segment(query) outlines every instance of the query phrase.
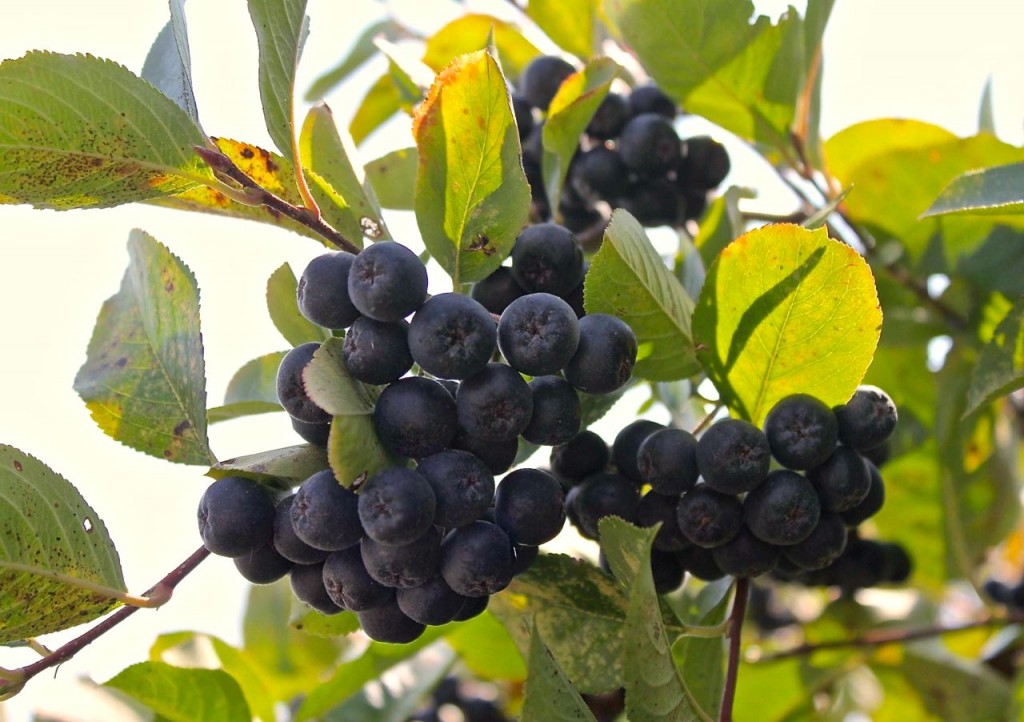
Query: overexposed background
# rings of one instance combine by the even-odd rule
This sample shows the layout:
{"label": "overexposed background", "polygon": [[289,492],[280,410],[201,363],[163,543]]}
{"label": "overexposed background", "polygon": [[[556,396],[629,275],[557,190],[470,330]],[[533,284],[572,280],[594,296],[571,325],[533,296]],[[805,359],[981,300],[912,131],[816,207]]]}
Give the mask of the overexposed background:
{"label": "overexposed background", "polygon": [[[264,298],[265,278],[285,260],[298,272],[323,249],[316,242],[267,226],[141,206],[128,206],[104,211],[43,212],[24,207],[0,207],[0,440],[38,457],[74,483],[104,519],[119,549],[129,589],[141,592],[196,548],[195,506],[208,481],[202,468],[173,466],[125,448],[100,433],[71,387],[102,301],[117,291],[127,260],[125,245],[130,228],[141,227],[172,248],[195,272],[202,292],[202,318],[210,405],[220,404],[228,379],[246,360],[287,346],[266,317]],[[1024,24],[1024,3],[1013,0],[837,0],[826,38],[823,125],[827,136],[857,121],[883,116],[918,117],[967,136],[976,130],[978,102],[986,79],[992,76],[997,133],[1012,144],[1024,141],[1024,46],[1018,37]],[[183,583],[172,602],[158,611],[142,611],[59,669],[36,677],[21,695],[0,705],[0,720],[24,722],[35,708],[74,713],[69,719],[99,719],[75,703],[71,681],[83,674],[103,682],[127,665],[145,659],[150,642],[161,632],[190,628],[238,641],[245,586],[228,560],[211,559]],[[34,0],[30,3],[0,0],[0,58],[15,58],[32,49],[90,53],[116,60],[137,72],[168,14],[164,0]],[[256,79],[256,41],[244,2],[193,0],[187,6],[196,96],[206,132],[273,147],[263,125]],[[428,30],[465,11],[456,2],[390,2],[310,0],[311,32],[298,78],[300,96],[317,74],[338,60],[361,29],[387,8]],[[209,433],[220,459],[297,442],[281,414],[214,425]],[[327,99],[343,129],[381,64],[377,64]],[[363,161],[412,143],[407,122],[401,119],[363,145]],[[34,659],[29,651],[0,648],[0,667],[17,667]],[[763,177],[737,162],[729,182],[757,187]],[[418,245],[414,223],[406,216],[391,223],[397,238]],[[779,0],[759,0],[757,10],[777,16],[788,4]],[[509,5],[493,0],[470,4],[509,17]],[[75,635],[74,631],[42,640],[54,646]]]}

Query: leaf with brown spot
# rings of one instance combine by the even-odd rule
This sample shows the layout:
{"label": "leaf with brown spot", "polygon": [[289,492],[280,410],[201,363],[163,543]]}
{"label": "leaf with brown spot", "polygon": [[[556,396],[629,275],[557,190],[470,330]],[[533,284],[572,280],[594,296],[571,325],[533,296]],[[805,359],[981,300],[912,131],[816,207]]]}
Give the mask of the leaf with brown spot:
{"label": "leaf with brown spot", "polygon": [[203,133],[186,112],[152,86],[115,62],[86,55],[64,55],[46,52],[32,52],[19,59],[0,62],[0,203],[29,203],[36,207],[62,210],[86,207],[107,207],[181,193],[212,181],[211,171],[197,156],[192,147],[205,144]]}
{"label": "leaf with brown spot", "polygon": [[126,592],[118,555],[103,522],[72,484],[33,457],[7,445],[0,445],[0,644],[6,643],[68,628],[97,618],[115,606],[112,595]]}
{"label": "leaf with brown spot", "polygon": [[118,293],[103,303],[87,352],[87,357],[73,384],[102,430],[116,440],[145,453],[179,463],[205,465],[214,460],[207,436],[205,368],[199,318],[199,293],[193,273],[164,246],[146,233],[135,229],[128,240],[130,261]]}

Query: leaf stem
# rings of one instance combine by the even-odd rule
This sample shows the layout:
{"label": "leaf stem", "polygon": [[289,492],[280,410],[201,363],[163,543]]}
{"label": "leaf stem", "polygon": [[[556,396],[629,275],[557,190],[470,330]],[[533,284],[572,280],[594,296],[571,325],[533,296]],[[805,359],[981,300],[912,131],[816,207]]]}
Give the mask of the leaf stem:
{"label": "leaf stem", "polygon": [[250,198],[250,205],[263,205],[288,217],[313,231],[336,247],[354,254],[359,254],[359,248],[354,243],[328,224],[320,217],[318,208],[316,212],[308,208],[295,206],[262,187],[246,174],[225,154],[199,146],[194,146],[195,152],[215,171],[237,183],[244,189],[246,197]]}
{"label": "leaf stem", "polygon": [[693,430],[692,433],[696,435],[705,429],[713,420],[717,413],[726,405],[719,400],[714,407],[698,424]]}
{"label": "leaf stem", "polygon": [[755,663],[767,663],[795,657],[809,655],[822,650],[831,650],[848,648],[855,649],[869,648],[891,644],[901,644],[934,637],[985,628],[1024,623],[1024,611],[1011,611],[1003,615],[992,615],[960,624],[947,626],[937,625],[909,630],[887,630],[867,633],[842,640],[833,640],[814,643],[803,643],[789,649],[762,655],[754,654],[750,656],[749,661]]}
{"label": "leaf stem", "polygon": [[692,625],[694,626],[684,625],[682,629],[682,635],[700,638],[715,638],[727,635],[730,630],[731,623],[728,619],[719,624],[708,626]]}
{"label": "leaf stem", "polygon": [[719,717],[719,722],[732,722],[733,705],[735,696],[740,656],[741,632],[749,594],[749,578],[737,578],[736,583],[734,601],[728,622],[729,626],[729,640],[727,669]]}
{"label": "leaf stem", "polygon": [[115,600],[128,606],[150,608],[158,607],[167,601],[161,597],[138,596],[101,584],[67,574],[30,565],[13,562],[0,561],[0,568],[23,573],[52,580],[68,586],[76,587],[103,597]]}
{"label": "leaf stem", "polygon": [[[45,670],[65,662],[91,643],[135,613],[141,607],[135,606],[125,606],[112,615],[74,639],[51,652],[40,660],[15,670],[0,670],[0,700],[17,694],[25,684],[35,676]],[[144,598],[168,600],[176,586],[211,554],[205,547],[200,547],[185,560],[142,595]]]}

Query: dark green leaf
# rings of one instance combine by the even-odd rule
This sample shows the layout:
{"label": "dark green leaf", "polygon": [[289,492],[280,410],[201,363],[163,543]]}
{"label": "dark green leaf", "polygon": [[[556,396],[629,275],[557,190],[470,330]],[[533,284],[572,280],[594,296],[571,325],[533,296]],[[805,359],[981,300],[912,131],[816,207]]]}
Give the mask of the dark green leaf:
{"label": "dark green leaf", "polygon": [[1008,393],[1024,386],[1024,300],[1018,300],[997,327],[992,338],[982,351],[972,374],[965,415],[971,414],[984,405]]}
{"label": "dark green leaf", "polygon": [[390,240],[380,209],[364,188],[362,174],[357,172],[351,158],[355,148],[347,148],[335,125],[332,112],[326,105],[321,104],[310,110],[303,125],[299,140],[300,155],[304,168],[309,172],[312,191],[324,214],[335,228],[358,247],[362,248],[364,235],[373,240]]}
{"label": "dark green leaf", "polygon": [[459,56],[481,50],[492,44],[497,51],[497,59],[506,78],[514,82],[528,63],[541,51],[522,35],[515,25],[489,15],[473,13],[467,13],[450,22],[428,38],[423,58],[424,63],[438,73]]}
{"label": "dark green leaf", "polygon": [[571,54],[584,59],[590,58],[594,53],[594,44],[596,39],[597,2],[593,0],[529,0],[526,10],[529,16],[547,36],[563,49]]}
{"label": "dark green leaf", "polygon": [[118,555],[105,525],[73,485],[38,460],[10,446],[0,444],[0,643],[7,643],[63,629],[93,620],[110,610],[116,603],[112,596],[126,592]]}
{"label": "dark green leaf", "polygon": [[693,303],[651,244],[641,225],[626,211],[618,210],[613,214],[600,250],[593,259],[585,283],[585,302],[588,313],[604,313],[619,317],[631,326],[639,341],[639,350],[634,375],[641,378],[665,381],[688,377],[699,370],[692,339],[690,326]]}
{"label": "dark green leaf", "polygon": [[775,402],[795,392],[811,394],[833,407],[849,399],[871,362],[881,328],[881,313],[870,268],[852,248],[829,238],[825,230],[811,231],[796,226],[779,224],[763,227],[741,236],[722,252],[710,270],[693,316],[693,332],[699,355],[724,402],[739,417],[760,425]]}
{"label": "dark green leaf", "polygon": [[996,291],[1012,296],[1024,295],[1024,229],[1017,229],[998,224],[969,255],[962,256],[956,266],[955,274],[972,285],[983,290]]}
{"label": "dark green leaf", "polygon": [[171,18],[158,35],[148,53],[141,72],[141,77],[150,83],[172,100],[198,125],[199,119],[192,83],[191,70],[191,61],[184,9],[184,0],[170,0],[169,7]]}
{"label": "dark green leaf", "polygon": [[605,0],[603,8],[614,26],[656,82],[690,112],[699,114],[744,138],[769,144],[777,149],[789,148],[789,133],[798,95],[804,83],[804,38],[801,18],[793,11],[783,16],[776,26],[765,16],[750,24],[754,9],[751,0]]}
{"label": "dark green leaf", "polygon": [[327,452],[322,448],[308,444],[277,449],[229,459],[219,462],[210,469],[208,475],[216,479],[224,476],[233,475],[248,478],[279,488],[287,488],[296,486],[314,473],[328,468]]}
{"label": "dark green leaf", "polygon": [[385,208],[400,210],[415,210],[415,182],[419,162],[417,148],[406,148],[391,152],[367,164],[365,169],[367,177],[381,206]]}
{"label": "dark green leaf", "polygon": [[322,98],[340,84],[353,72],[378,53],[376,39],[383,38],[392,42],[411,36],[410,31],[399,24],[391,17],[368,26],[359,36],[349,51],[338,64],[326,71],[317,78],[307,92],[305,99],[311,102]]}
{"label": "dark green leaf", "polygon": [[595,720],[594,716],[553,655],[545,645],[536,626],[532,630],[530,645],[529,662],[530,674],[526,681],[521,718],[521,722],[546,722],[582,720]]}
{"label": "dark green leaf", "polygon": [[542,133],[544,155],[542,162],[545,188],[552,207],[557,208],[566,176],[573,157],[578,153],[580,137],[597,109],[608,93],[611,84],[620,70],[619,66],[609,58],[599,58],[590,62],[580,71],[572,75],[562,83],[550,104]]}
{"label": "dark green leaf", "polygon": [[130,261],[118,293],[103,304],[87,352],[87,358],[75,378],[74,387],[85,402],[98,426],[109,436],[137,450],[174,462],[204,465],[214,459],[207,437],[205,374],[199,316],[199,293],[194,276],[180,259],[145,232],[133,230],[128,243]]}
{"label": "dark green leaf", "polygon": [[1014,163],[980,170],[970,171],[956,178],[946,187],[923,215],[926,217],[952,213],[967,214],[1024,214],[1024,163]]}
{"label": "dark green leaf", "polygon": [[426,100],[417,111],[413,127],[420,159],[416,188],[417,223],[428,251],[451,276],[455,285],[484,278],[497,267],[508,254],[527,217],[530,193],[520,159],[519,141],[504,77],[491,55],[481,51],[459,57],[438,76]]}
{"label": "dark green leaf", "polygon": [[261,402],[280,405],[278,400],[276,386],[276,378],[279,366],[287,352],[282,351],[261,356],[248,362],[237,371],[229,382],[224,401],[225,405],[249,402]]}
{"label": "dark green leaf", "polygon": [[177,668],[161,662],[143,662],[129,667],[104,684],[130,696],[146,705],[168,722],[251,722],[252,716],[241,689],[236,681],[223,670]]}
{"label": "dark green leaf", "polygon": [[295,74],[304,43],[309,32],[308,19],[305,14],[306,0],[248,0],[249,11],[257,35],[259,51],[259,84],[266,125],[271,138],[281,153],[293,163],[298,162],[295,134]]}
{"label": "dark green leaf", "polygon": [[29,203],[40,208],[66,209],[84,207],[106,207],[178,193],[213,181],[211,172],[194,152],[193,146],[204,144],[204,135],[188,114],[155,88],[116,63],[86,55],[65,55],[34,51],[19,59],[0,62],[0,203]]}
{"label": "dark green leaf", "polygon": [[273,272],[267,282],[266,298],[267,308],[271,319],[277,329],[288,342],[296,347],[308,342],[322,342],[328,333],[304,317],[299,310],[297,302],[297,291],[298,283],[294,273],[288,263],[284,263]]}
{"label": "dark green leaf", "polygon": [[[726,638],[704,638],[692,636],[684,636],[677,641],[673,648],[673,657],[686,686],[692,695],[696,706],[713,718],[717,718],[722,699],[725,680]],[[722,623],[726,618],[731,607],[731,591],[733,584],[731,579],[727,578],[704,586],[695,601],[695,608],[707,610],[692,622],[701,626],[713,626]]]}

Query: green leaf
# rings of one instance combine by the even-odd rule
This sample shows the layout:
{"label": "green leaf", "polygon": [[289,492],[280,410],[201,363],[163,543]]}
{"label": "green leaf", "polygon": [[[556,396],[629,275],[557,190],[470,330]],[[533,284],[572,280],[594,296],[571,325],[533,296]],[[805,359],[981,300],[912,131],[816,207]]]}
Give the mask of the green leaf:
{"label": "green leaf", "polygon": [[626,697],[626,711],[630,720],[637,722],[668,722],[707,719],[695,705],[692,696],[678,673],[672,655],[670,642],[666,632],[652,574],[650,556],[656,529],[640,529],[616,517],[610,517],[600,522],[602,548],[620,582],[629,589],[629,604],[623,631],[623,672]]}
{"label": "green leaf", "polygon": [[969,255],[961,256],[952,275],[958,276],[963,280],[984,291],[998,291],[1014,298],[1024,293],[1024,228],[1017,229],[1004,225],[996,225],[991,231]]}
{"label": "green leaf", "polygon": [[191,61],[184,8],[184,0],[169,0],[169,8],[171,18],[158,35],[145,59],[141,74],[142,79],[148,81],[185,111],[194,122],[199,126],[199,118],[193,88],[191,72]]}
{"label": "green leaf", "polygon": [[326,615],[310,608],[307,604],[293,604],[293,618],[290,624],[292,628],[305,634],[321,637],[330,638],[348,635],[360,629],[358,618],[355,613],[347,611],[331,615]]}
{"label": "green leaf", "polygon": [[693,331],[698,354],[724,402],[737,415],[759,426],[775,403],[789,394],[800,392],[815,396],[831,407],[847,401],[861,381],[873,357],[881,327],[881,313],[870,268],[852,248],[829,238],[824,229],[813,231],[790,225],[771,225],[744,234],[723,251],[711,268],[694,312]]}
{"label": "green leaf", "polygon": [[979,663],[971,663],[955,656],[944,649],[937,643],[926,644],[918,643],[907,649],[901,667],[908,681],[921,697],[926,708],[945,722],[974,722],[978,720],[1005,720],[1004,713],[1009,708],[1012,694],[1009,684],[990,669]]}
{"label": "green leaf", "polygon": [[692,113],[698,114],[746,139],[766,143],[780,150],[789,148],[789,129],[805,73],[803,23],[795,12],[786,13],[775,26],[764,16],[749,24],[755,8],[751,0],[604,0],[603,7],[608,19],[659,86]]}
{"label": "green leaf", "polygon": [[116,603],[112,596],[126,591],[117,552],[104,524],[73,485],[38,460],[10,446],[0,444],[0,614],[0,643],[16,641],[63,629],[93,620],[109,611]]}
{"label": "green leaf", "polygon": [[284,489],[296,486],[314,473],[329,468],[325,449],[309,444],[304,444],[227,459],[217,463],[210,470],[207,475],[215,479],[230,475],[239,476],[252,479],[273,487]]}
{"label": "green leaf", "polygon": [[[825,154],[829,171],[843,187],[853,187],[843,206],[853,223],[866,225],[881,241],[893,240],[901,244],[914,260],[921,259],[929,248],[938,245],[951,265],[958,254],[969,251],[988,236],[998,219],[988,217],[951,215],[921,218],[945,188],[961,174],[981,168],[1024,161],[1024,149],[1011,146],[986,133],[969,138],[959,138],[945,129],[918,121],[890,119],[880,119],[857,124],[838,133],[825,143]],[[998,220],[1020,228],[1024,222],[1016,217],[1006,216]]]}
{"label": "green leaf", "polygon": [[344,338],[333,337],[323,342],[313,355],[312,359],[303,371],[303,384],[309,396],[318,406],[334,416],[372,415],[376,398],[370,387],[356,380],[349,375],[343,356]]}
{"label": "green leaf", "polygon": [[404,107],[396,82],[387,71],[371,86],[355,111],[349,125],[349,132],[356,144],[360,144],[373,132]]}
{"label": "green leaf", "polygon": [[596,0],[529,0],[526,10],[528,15],[546,35],[563,49],[571,54],[584,59],[590,58],[594,53],[594,45],[596,37],[597,4]]}
{"label": "green leaf", "polygon": [[585,303],[588,313],[604,313],[619,317],[630,325],[637,337],[639,346],[638,357],[633,373],[640,378],[665,381],[688,377],[699,370],[691,334],[691,316],[693,312],[693,302],[653,247],[641,225],[626,211],[618,210],[613,213],[600,250],[592,260],[585,282]]}
{"label": "green leaf", "polygon": [[977,363],[972,372],[965,415],[972,414],[983,406],[1008,393],[1024,386],[1024,300],[1018,300],[997,327],[992,338],[982,351]]}
{"label": "green leaf", "polygon": [[405,210],[415,210],[415,182],[419,162],[417,148],[406,148],[393,151],[367,164],[365,168],[367,179],[372,187],[381,206],[388,209]]}
{"label": "green leaf", "polygon": [[356,151],[340,136],[329,107],[321,104],[310,110],[303,125],[299,140],[300,155],[304,167],[310,172],[313,194],[325,214],[328,207],[333,209],[330,218],[333,226],[357,246],[362,248],[364,235],[374,240],[390,240],[380,209],[364,187],[364,180],[351,161]]}
{"label": "green leaf", "polygon": [[527,671],[524,660],[514,640],[506,629],[489,611],[485,612],[465,622],[454,625],[452,631],[445,635],[446,642],[458,655],[461,662],[477,677],[487,680],[503,680],[520,681],[526,678]]}
{"label": "green leaf", "polygon": [[553,722],[559,720],[595,720],[594,716],[553,655],[545,645],[535,625],[531,635],[529,658],[529,676],[526,681],[521,718],[521,722]]}
{"label": "green leaf", "polygon": [[74,387],[85,402],[98,426],[109,436],[137,450],[172,462],[203,465],[215,460],[207,439],[205,372],[199,316],[199,294],[194,275],[182,261],[148,234],[136,229],[130,234],[128,246],[130,261],[117,294],[103,304],[87,350],[87,358],[75,378]]}
{"label": "green leaf", "polygon": [[370,476],[384,469],[404,465],[404,461],[391,454],[380,442],[375,429],[372,414],[364,415],[338,415],[333,417],[328,440],[328,457],[331,469],[344,486],[349,486],[358,479]]}
{"label": "green leaf", "polygon": [[305,100],[311,102],[321,99],[341,83],[351,74],[379,52],[376,42],[380,38],[393,42],[412,37],[412,33],[390,17],[372,24],[362,32],[346,55],[334,66],[318,76],[306,93]]}
{"label": "green leaf", "polygon": [[207,410],[207,424],[212,424],[224,421],[250,416],[276,412],[283,410],[280,404],[258,401],[247,401],[213,407]]}
{"label": "green leaf", "polygon": [[747,196],[743,190],[737,187],[730,187],[725,193],[712,201],[700,223],[698,235],[694,238],[694,245],[698,248],[705,267],[710,267],[720,252],[742,233],[744,226],[743,218],[738,207],[739,200]]}
{"label": "green leaf", "polygon": [[174,667],[165,663],[151,661],[132,665],[104,684],[116,689],[145,704],[167,722],[251,722],[252,716],[241,689],[236,681],[223,670],[189,669]]}
{"label": "green leaf", "polygon": [[278,401],[276,386],[276,378],[279,366],[287,352],[282,351],[261,356],[248,362],[237,371],[229,382],[225,397],[225,405],[254,401],[280,405]]}
{"label": "green leaf", "polygon": [[450,22],[428,38],[423,57],[423,63],[438,73],[459,56],[487,48],[492,42],[497,53],[502,72],[510,81],[515,81],[529,62],[540,54],[540,50],[522,35],[515,25],[486,14],[467,13]]}
{"label": "green leaf", "polygon": [[926,217],[948,214],[1024,214],[1024,163],[1013,163],[1000,166],[968,172],[955,178],[941,193],[922,215]]}
{"label": "green leaf", "polygon": [[178,193],[213,180],[211,172],[194,152],[193,146],[204,144],[204,135],[188,114],[158,90],[118,64],[90,56],[32,52],[22,58],[0,62],[0,203],[29,203],[38,208],[65,209],[85,207],[106,207]]}
{"label": "green leaf", "polygon": [[542,162],[545,187],[552,207],[557,208],[561,197],[563,184],[573,157],[578,153],[580,137],[597,109],[608,93],[611,84],[620,70],[618,64],[608,58],[598,58],[588,63],[582,70],[571,75],[561,84],[548,109],[547,117],[543,127],[542,138],[544,152]]}
{"label": "green leaf", "polygon": [[800,720],[821,719],[813,703],[814,695],[822,691],[827,691],[834,682],[847,673],[846,668],[837,665],[822,669],[812,667],[809,663],[799,659],[786,659],[769,663],[753,664],[740,664],[735,700],[734,719],[739,720],[753,719],[762,722],[786,722]]}
{"label": "green leaf", "polygon": [[[183,192],[150,200],[151,204],[178,210],[207,213],[255,221],[277,226],[314,239],[321,243],[325,243],[324,239],[311,229],[264,205],[249,205],[235,201],[217,189],[209,186],[197,186]],[[243,172],[264,188],[293,205],[302,205],[302,200],[295,185],[294,169],[291,163],[281,156],[251,144],[224,138],[211,138],[212,143]],[[330,221],[332,208],[327,207],[324,216]]]}
{"label": "green leaf", "polygon": [[985,132],[995,135],[995,120],[994,105],[992,87],[992,79],[991,74],[986,80],[982,93],[982,97],[979,105],[978,126],[978,130],[979,134]]}
{"label": "green leaf", "polygon": [[530,192],[520,160],[519,141],[505,80],[493,57],[481,51],[458,57],[439,74],[414,119],[413,131],[420,157],[415,199],[417,222],[428,251],[452,277],[454,286],[486,277],[507,257],[518,233],[527,220]]}
{"label": "green leaf", "polygon": [[304,317],[299,310],[297,302],[297,294],[298,282],[290,266],[286,261],[272,273],[267,282],[266,299],[268,311],[272,322],[285,339],[295,347],[308,342],[322,342],[329,333]]}
{"label": "green leaf", "polygon": [[270,137],[283,155],[293,163],[298,161],[294,124],[295,108],[295,74],[304,43],[309,32],[308,18],[305,14],[306,0],[248,0],[249,11],[257,35],[259,50],[259,85],[265,121]]}

